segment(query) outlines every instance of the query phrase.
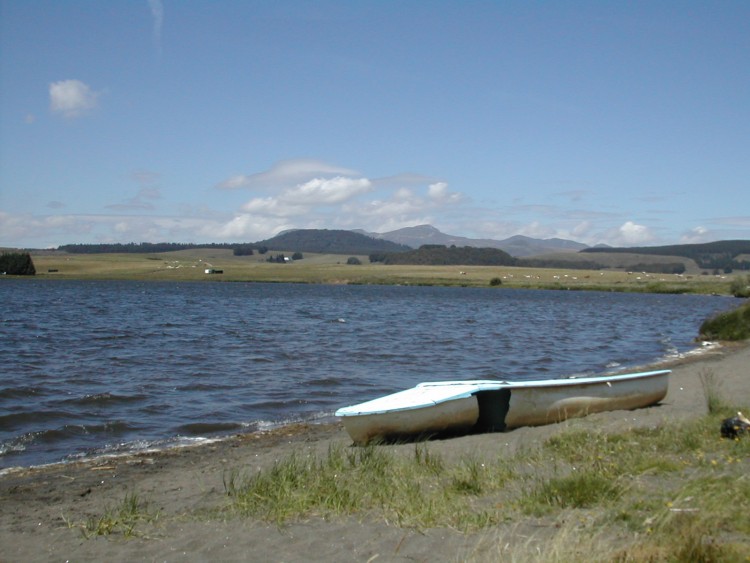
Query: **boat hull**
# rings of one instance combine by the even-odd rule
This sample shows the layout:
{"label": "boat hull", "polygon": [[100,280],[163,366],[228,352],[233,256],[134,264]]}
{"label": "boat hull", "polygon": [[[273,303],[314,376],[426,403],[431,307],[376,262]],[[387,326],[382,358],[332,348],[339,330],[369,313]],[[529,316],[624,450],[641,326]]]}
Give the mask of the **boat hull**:
{"label": "boat hull", "polygon": [[657,404],[667,395],[670,370],[655,371],[607,377],[513,382],[483,380],[477,381],[429,382],[422,383],[413,388],[364,403],[340,409],[336,412],[355,443],[363,444],[376,440],[454,432],[489,431],[501,431],[524,426],[543,425],[598,412],[642,408]]}
{"label": "boat hull", "polygon": [[478,401],[475,395],[415,409],[342,417],[344,426],[354,443],[362,444],[385,439],[397,439],[401,437],[426,436],[440,433],[470,431],[477,422],[479,415]]}
{"label": "boat hull", "polygon": [[505,419],[506,429],[555,423],[570,418],[601,412],[619,410],[631,410],[655,405],[665,398],[668,390],[668,372],[658,375],[630,380],[594,382],[586,384],[578,384],[572,379],[570,385],[551,387],[519,387],[512,389],[508,413]]}

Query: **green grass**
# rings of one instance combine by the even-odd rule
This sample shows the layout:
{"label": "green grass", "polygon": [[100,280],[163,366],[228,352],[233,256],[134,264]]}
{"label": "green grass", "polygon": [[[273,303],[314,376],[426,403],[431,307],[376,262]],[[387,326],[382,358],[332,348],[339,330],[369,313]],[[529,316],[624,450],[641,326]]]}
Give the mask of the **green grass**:
{"label": "green grass", "polygon": [[[595,271],[552,268],[475,266],[423,266],[370,264],[367,256],[357,256],[362,265],[346,265],[347,255],[306,254],[304,259],[287,264],[272,264],[265,261],[266,255],[234,256],[229,249],[195,249],[183,251],[153,254],[65,254],[48,252],[32,255],[39,279],[109,279],[171,281],[241,281],[283,283],[404,285],[431,286],[454,286],[567,290],[600,290],[624,292],[692,293],[708,294],[715,293],[728,295],[734,278],[730,276],[719,276],[628,273],[622,270]],[[224,274],[208,275],[203,272],[208,267],[222,269]]]}
{"label": "green grass", "polygon": [[115,534],[119,534],[127,538],[141,535],[135,527],[145,524],[153,524],[158,520],[160,515],[159,511],[152,510],[146,502],[142,502],[136,493],[128,493],[118,505],[107,507],[102,515],[88,517],[85,522],[77,523],[68,522],[69,527],[80,528],[84,536],[88,538],[95,536],[107,536]]}
{"label": "green grass", "polygon": [[723,397],[721,387],[721,380],[716,376],[714,372],[709,369],[705,369],[700,372],[699,376],[701,383],[706,403],[707,410],[709,414],[724,414],[728,416],[732,415],[730,407]]}
{"label": "green grass", "polygon": [[501,467],[493,466],[492,471],[480,462],[470,460],[456,466],[447,466],[444,461],[421,444],[417,444],[409,456],[396,455],[390,448],[372,445],[362,448],[345,448],[340,445],[331,447],[325,457],[293,455],[276,463],[269,470],[246,476],[234,471],[224,477],[225,490],[231,500],[229,511],[243,516],[259,518],[281,524],[301,517],[313,515],[328,517],[360,513],[377,512],[388,521],[404,526],[427,527],[445,525],[465,530],[478,525],[497,523],[496,518],[474,509],[468,499],[502,484],[508,476]]}
{"label": "green grass", "polygon": [[738,308],[730,311],[721,313],[704,322],[700,328],[700,335],[705,340],[714,340],[735,341],[746,340],[750,338],[750,302],[745,302]]}
{"label": "green grass", "polygon": [[[313,517],[338,518],[351,516],[380,519],[390,523],[420,529],[448,527],[469,533],[491,530],[504,523],[542,519],[546,521],[590,522],[559,540],[581,542],[581,534],[606,533],[622,541],[601,543],[610,547],[603,560],[634,561],[731,560],[739,554],[750,555],[750,551],[734,540],[750,536],[750,480],[745,467],[750,461],[750,440],[721,440],[718,428],[724,413],[716,412],[693,420],[613,433],[570,429],[513,456],[471,455],[449,462],[433,452],[428,443],[397,447],[376,445],[360,448],[335,445],[323,456],[296,453],[265,470],[247,476],[236,470],[224,478],[228,504],[221,514],[272,521],[278,525]],[[573,552],[558,543],[553,550],[564,561]],[[620,551],[623,541],[630,549]]]}
{"label": "green grass", "polygon": [[[509,541],[517,541],[502,535],[521,526],[530,533],[526,552],[535,555],[512,560],[573,561],[585,554],[588,561],[742,561],[750,555],[750,477],[746,469],[750,459],[750,439],[723,440],[718,429],[726,411],[718,410],[689,420],[613,432],[590,430],[574,425],[511,455],[492,448],[454,458],[438,454],[439,444],[431,443],[353,447],[333,442],[325,453],[296,451],[267,468],[251,472],[238,467],[224,474],[224,501],[212,511],[194,514],[201,519],[247,518],[282,525],[314,518],[372,520],[419,530],[449,527],[473,536],[486,556],[489,541],[501,559]],[[162,515],[131,493],[117,505],[70,527],[80,528],[86,537],[115,535],[143,536]],[[553,530],[539,540],[534,539],[534,529]]]}

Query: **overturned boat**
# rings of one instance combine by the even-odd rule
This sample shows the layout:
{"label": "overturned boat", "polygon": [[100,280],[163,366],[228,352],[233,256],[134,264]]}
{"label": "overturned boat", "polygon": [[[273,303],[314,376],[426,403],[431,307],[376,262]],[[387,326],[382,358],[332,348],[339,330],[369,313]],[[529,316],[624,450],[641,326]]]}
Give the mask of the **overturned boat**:
{"label": "overturned boat", "polygon": [[522,426],[543,425],[598,412],[641,408],[657,404],[667,395],[670,369],[610,376],[509,382],[488,380],[432,382],[421,383],[415,387],[363,403],[338,409],[335,414],[342,419],[345,428],[355,443],[364,444],[374,440],[387,440],[453,433],[504,431]]}

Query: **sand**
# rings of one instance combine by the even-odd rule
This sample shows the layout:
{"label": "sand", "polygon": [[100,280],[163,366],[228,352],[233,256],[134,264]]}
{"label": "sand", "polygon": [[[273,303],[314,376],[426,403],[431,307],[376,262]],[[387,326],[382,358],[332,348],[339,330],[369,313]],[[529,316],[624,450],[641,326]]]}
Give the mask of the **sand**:
{"label": "sand", "polygon": [[[295,451],[313,451],[324,455],[332,442],[350,445],[350,440],[340,425],[298,425],[269,433],[239,436],[199,446],[28,469],[9,470],[0,475],[0,562],[51,561],[450,561],[497,559],[498,537],[511,550],[528,548],[530,535],[547,533],[532,522],[511,522],[501,528],[470,535],[451,529],[408,530],[369,515],[328,520],[315,517],[278,527],[264,521],[235,517],[226,520],[206,514],[227,503],[222,478],[233,470],[256,471]],[[750,405],[750,347],[746,345],[722,346],[668,365],[673,370],[669,392],[662,404],[653,408],[595,414],[574,422],[584,427],[615,431],[705,414],[706,408],[699,375],[709,369],[720,381],[723,394],[736,405]],[[431,442],[428,447],[448,460],[477,452],[510,453],[568,427],[569,422],[533,428],[521,428],[510,432],[459,437]],[[133,491],[159,511],[159,521],[139,527],[141,535],[128,539],[119,534],[86,538],[76,525],[116,504]],[[492,543],[495,548],[482,551],[483,543]]]}

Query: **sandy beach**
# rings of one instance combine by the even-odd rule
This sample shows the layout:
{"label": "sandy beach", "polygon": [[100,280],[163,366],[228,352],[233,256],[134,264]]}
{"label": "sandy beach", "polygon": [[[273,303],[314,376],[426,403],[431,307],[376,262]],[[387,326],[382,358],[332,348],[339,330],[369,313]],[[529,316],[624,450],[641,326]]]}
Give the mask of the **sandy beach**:
{"label": "sandy beach", "polygon": [[[436,561],[497,560],[499,545],[510,561],[533,556],[534,539],[557,534],[560,526],[545,526],[534,520],[508,522],[499,527],[471,534],[447,528],[420,530],[400,527],[373,514],[330,519],[314,516],[280,526],[260,520],[235,516],[217,516],[217,510],[227,503],[223,479],[231,471],[255,472],[294,452],[313,452],[323,456],[332,444],[350,445],[350,440],[339,424],[291,426],[270,433],[243,435],[199,446],[28,469],[10,469],[0,477],[0,560],[10,562],[35,561],[379,561]],[[512,453],[573,426],[614,432],[637,427],[648,427],[705,414],[707,409],[700,377],[708,369],[717,377],[723,395],[739,409],[750,405],[750,348],[746,344],[717,347],[667,365],[673,371],[668,395],[661,405],[643,410],[602,413],[554,425],[432,441],[428,447],[448,460],[468,455]],[[120,534],[86,537],[78,525],[135,492],[159,513],[158,520],[143,525],[135,537],[125,538]],[[380,446],[397,450],[414,446]]]}

